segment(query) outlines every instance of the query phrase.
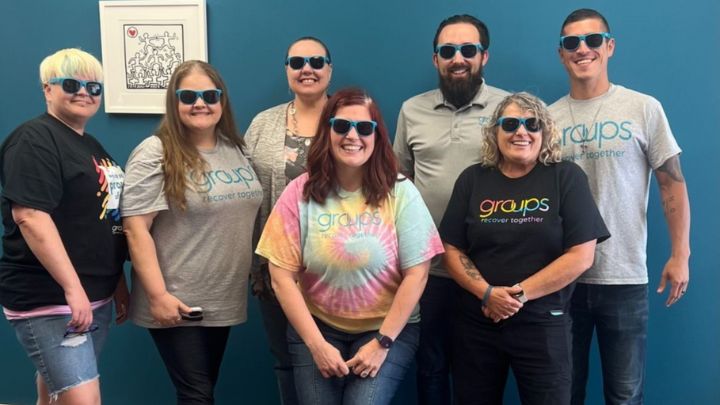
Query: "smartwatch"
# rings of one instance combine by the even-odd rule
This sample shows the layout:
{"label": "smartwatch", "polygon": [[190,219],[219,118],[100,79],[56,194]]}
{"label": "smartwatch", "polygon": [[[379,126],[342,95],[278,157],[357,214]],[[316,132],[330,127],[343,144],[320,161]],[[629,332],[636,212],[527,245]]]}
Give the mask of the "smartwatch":
{"label": "smartwatch", "polygon": [[386,349],[390,349],[394,342],[393,339],[388,336],[383,335],[378,332],[375,337],[375,339],[379,342],[380,346]]}
{"label": "smartwatch", "polygon": [[[522,290],[518,293],[514,294],[512,294],[512,297],[516,299],[518,301],[523,304],[525,304],[528,300],[524,292],[524,290]],[[519,285],[521,284],[517,284],[512,287],[518,287],[523,288]]]}

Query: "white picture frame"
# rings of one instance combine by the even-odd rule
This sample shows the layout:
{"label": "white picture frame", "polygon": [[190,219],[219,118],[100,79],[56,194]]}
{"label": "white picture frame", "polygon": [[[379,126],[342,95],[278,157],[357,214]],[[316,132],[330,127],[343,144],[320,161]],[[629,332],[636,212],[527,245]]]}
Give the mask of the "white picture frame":
{"label": "white picture frame", "polygon": [[113,1],[99,1],[100,27],[104,76],[104,107],[106,113],[127,113],[160,114],[165,112],[165,95],[168,81],[175,67],[183,61],[195,59],[207,61],[206,0],[135,0]]}

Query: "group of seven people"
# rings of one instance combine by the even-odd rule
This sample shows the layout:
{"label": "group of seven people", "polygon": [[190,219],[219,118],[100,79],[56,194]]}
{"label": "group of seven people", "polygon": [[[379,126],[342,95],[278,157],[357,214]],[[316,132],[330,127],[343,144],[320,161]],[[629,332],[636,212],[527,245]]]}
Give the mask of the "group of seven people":
{"label": "group of seven people", "polygon": [[[616,44],[606,19],[595,10],[577,9],[562,24],[558,52],[570,78],[570,93],[549,107],[530,93],[511,94],[486,84],[482,72],[488,60],[489,34],[486,25],[471,15],[455,15],[441,22],[433,41],[433,62],[439,74],[439,88],[408,99],[401,107],[393,144],[377,103],[363,89],[347,88],[328,94],[333,65],[328,47],[318,38],[300,37],[286,51],[287,82],[295,98],[256,115],[243,138],[237,130],[227,88],[215,68],[202,61],[186,61],[176,68],[167,86],[165,114],[157,130],[133,150],[123,171],[85,128],[98,109],[102,92],[102,66],[93,56],[76,49],[61,50],[45,59],[39,69],[48,112],[25,123],[8,136],[0,150],[0,180],[2,184],[3,254],[0,264],[0,304],[37,371],[38,404],[99,404],[100,400],[97,360],[112,320],[113,300],[118,324],[127,318],[148,329],[175,387],[178,404],[211,404],[231,326],[246,321],[248,290],[258,297],[283,404],[388,404],[415,360],[420,404],[501,404],[509,369],[515,375],[521,400],[525,404],[584,403],[590,341],[597,331],[607,404],[642,404],[647,323],[646,214],[650,172],[658,179],[672,243],[672,254],[662,273],[660,292],[669,284],[668,306],[683,297],[689,281],[689,205],[677,145],[657,100],[609,82],[607,65]],[[132,263],[132,295],[128,291],[122,268],[128,252]]]}

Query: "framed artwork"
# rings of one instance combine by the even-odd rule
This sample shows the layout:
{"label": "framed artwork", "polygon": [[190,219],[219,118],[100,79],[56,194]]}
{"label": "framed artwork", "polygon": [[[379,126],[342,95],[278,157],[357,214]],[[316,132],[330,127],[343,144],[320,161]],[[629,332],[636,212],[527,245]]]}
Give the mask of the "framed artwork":
{"label": "framed artwork", "polygon": [[164,100],[167,86],[174,69],[183,61],[195,59],[207,61],[206,5],[204,0],[131,0],[127,1],[99,1],[101,42],[104,73],[104,104],[106,113],[137,113],[160,114],[165,112]]}

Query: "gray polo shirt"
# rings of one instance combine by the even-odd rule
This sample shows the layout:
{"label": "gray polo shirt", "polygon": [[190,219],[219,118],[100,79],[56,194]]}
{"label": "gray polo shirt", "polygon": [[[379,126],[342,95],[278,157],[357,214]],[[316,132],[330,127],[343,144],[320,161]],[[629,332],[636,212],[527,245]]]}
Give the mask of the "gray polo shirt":
{"label": "gray polo shirt", "polygon": [[[481,151],[482,128],[490,119],[500,101],[510,93],[483,83],[476,96],[469,105],[457,109],[445,101],[440,90],[436,89],[413,97],[403,103],[399,116],[393,149],[399,160],[402,170],[413,178],[416,186],[428,207],[436,226],[439,225],[446,208],[456,179],[465,168],[480,161]],[[446,270],[442,267],[440,259],[436,257],[432,263],[430,275],[449,277]]]}

